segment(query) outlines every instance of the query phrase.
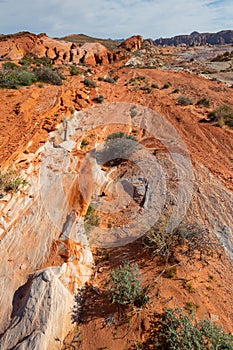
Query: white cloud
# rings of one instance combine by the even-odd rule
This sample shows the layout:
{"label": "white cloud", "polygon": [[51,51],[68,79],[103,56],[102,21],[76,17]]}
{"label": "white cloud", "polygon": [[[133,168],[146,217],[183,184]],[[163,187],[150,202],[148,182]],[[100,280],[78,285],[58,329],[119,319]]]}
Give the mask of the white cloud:
{"label": "white cloud", "polygon": [[84,33],[99,37],[105,37],[120,38],[129,36],[133,34],[141,34],[145,37],[157,38],[161,36],[172,36],[178,34],[190,33],[195,30],[200,31],[217,31],[223,29],[231,29],[233,13],[233,5],[232,0],[197,0],[193,1],[181,0],[96,0],[42,0],[35,2],[28,0],[0,0],[0,32],[5,33],[16,32],[22,30],[28,30],[34,32],[46,32],[51,36],[61,36],[71,33]]}

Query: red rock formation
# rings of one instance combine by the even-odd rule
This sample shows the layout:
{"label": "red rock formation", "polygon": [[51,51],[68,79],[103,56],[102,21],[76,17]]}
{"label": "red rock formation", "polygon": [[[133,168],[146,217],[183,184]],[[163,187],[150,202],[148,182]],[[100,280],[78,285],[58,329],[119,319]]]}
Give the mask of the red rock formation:
{"label": "red rock formation", "polygon": [[9,35],[0,39],[0,57],[3,58],[13,60],[18,60],[22,58],[28,53],[33,54],[39,57],[47,57],[52,59],[53,63],[61,64],[62,63],[83,63],[92,65],[99,64],[106,64],[111,63],[121,57],[120,52],[112,52],[110,51],[100,43],[87,43],[81,46],[78,44],[58,40],[50,38],[45,34],[36,35],[28,32],[25,32],[14,35]]}
{"label": "red rock formation", "polygon": [[119,46],[119,47],[128,51],[133,52],[138,50],[141,49],[142,44],[143,40],[143,37],[139,35],[135,36],[133,36],[127,39],[122,43]]}

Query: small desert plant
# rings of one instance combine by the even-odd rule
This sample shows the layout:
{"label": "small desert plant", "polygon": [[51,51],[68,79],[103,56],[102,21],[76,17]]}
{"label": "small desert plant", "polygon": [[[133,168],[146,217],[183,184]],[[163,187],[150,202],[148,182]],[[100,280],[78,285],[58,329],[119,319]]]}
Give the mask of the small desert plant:
{"label": "small desert plant", "polygon": [[147,93],[151,93],[152,92],[152,88],[148,86],[142,86],[144,87],[140,87],[140,90],[146,91]]}
{"label": "small desert plant", "polygon": [[73,65],[69,67],[69,71],[72,76],[75,76],[80,74],[79,70],[78,69],[75,65]]}
{"label": "small desert plant", "polygon": [[154,83],[152,83],[151,86],[151,88],[158,89],[159,88],[158,84]]}
{"label": "small desert plant", "polygon": [[137,141],[137,139],[132,135],[127,134],[123,132],[115,132],[111,134],[110,133],[107,137],[107,140],[118,139],[118,138],[122,139],[120,138],[129,139],[135,141]]}
{"label": "small desert plant", "polygon": [[90,78],[86,78],[83,82],[86,87],[95,88],[96,87],[96,83]]}
{"label": "small desert plant", "polygon": [[105,77],[107,78],[103,77],[98,77],[98,80],[101,81],[110,83],[114,84],[116,81],[114,78],[110,77]]}
{"label": "small desert plant", "polygon": [[14,63],[10,61],[8,61],[2,64],[2,68],[6,70],[13,70],[18,68],[18,66]]}
{"label": "small desert plant", "polygon": [[82,149],[86,147],[89,143],[86,139],[84,139],[81,141],[80,148]]}
{"label": "small desert plant", "polygon": [[14,89],[19,87],[20,86],[28,86],[37,81],[35,74],[27,70],[15,69],[11,70],[0,70],[0,87],[3,88],[12,88]]}
{"label": "small desert plant", "polygon": [[186,106],[191,105],[193,104],[192,100],[188,97],[180,96],[177,98],[177,103],[180,105]]}
{"label": "small desert plant", "polygon": [[28,183],[27,181],[23,179],[20,175],[13,171],[1,172],[0,170],[0,197],[1,197],[10,191],[16,191],[21,187],[23,187],[27,185]]}
{"label": "small desert plant", "polygon": [[145,246],[153,252],[153,254],[162,257],[168,257],[174,255],[176,250],[180,251],[181,254],[186,255],[190,259],[194,259],[198,253],[200,260],[203,260],[213,256],[217,251],[217,246],[219,249],[220,246],[216,239],[212,237],[208,229],[204,227],[192,224],[184,224],[179,227],[171,232],[166,229],[166,225],[161,223],[157,223],[144,235],[143,240]]}
{"label": "small desert plant", "polygon": [[110,276],[109,287],[109,299],[111,303],[115,303],[121,305],[138,304],[136,305],[140,306],[139,300],[142,306],[144,304],[148,301],[148,296],[146,295],[145,290],[141,287],[140,282],[140,273],[137,264],[131,264],[125,261],[124,264],[119,266],[110,273],[109,278]]}
{"label": "small desert plant", "polygon": [[134,104],[130,109],[130,114],[131,118],[134,118],[137,114],[137,108]]}
{"label": "small desert plant", "polygon": [[85,223],[92,226],[99,226],[99,218],[97,214],[96,213],[95,209],[90,205],[89,206],[85,215],[84,220]]}
{"label": "small desert plant", "polygon": [[196,104],[196,105],[201,106],[208,108],[210,105],[209,99],[208,101],[206,98],[203,98],[199,100],[198,101]]}
{"label": "small desert plant", "polygon": [[214,350],[233,350],[233,336],[224,332],[221,327],[219,327],[207,320],[198,320],[194,318],[194,313],[187,312],[187,314],[181,309],[176,309],[166,308],[162,314],[155,314],[151,324],[151,333],[149,338],[146,343],[143,343],[142,349],[154,349],[163,350],[167,349],[176,350],[207,350],[205,349]]}
{"label": "small desert plant", "polygon": [[164,84],[162,88],[163,89],[169,89],[167,88],[171,87],[172,84],[169,82],[168,82]]}
{"label": "small desert plant", "polygon": [[54,85],[62,85],[62,78],[60,74],[52,70],[51,68],[47,67],[43,67],[39,68],[36,68],[34,72],[38,81],[51,84]]}
{"label": "small desert plant", "polygon": [[179,93],[179,89],[177,88],[176,88],[171,92],[174,93]]}
{"label": "small desert plant", "polygon": [[104,100],[104,96],[103,95],[99,95],[94,98],[93,99],[94,102],[98,103],[102,103]]}
{"label": "small desert plant", "polygon": [[228,127],[233,127],[233,111],[232,107],[229,106],[224,104],[219,106],[214,110],[208,114],[208,117],[210,117],[211,121],[216,122],[217,125],[221,127],[225,125],[230,126]]}

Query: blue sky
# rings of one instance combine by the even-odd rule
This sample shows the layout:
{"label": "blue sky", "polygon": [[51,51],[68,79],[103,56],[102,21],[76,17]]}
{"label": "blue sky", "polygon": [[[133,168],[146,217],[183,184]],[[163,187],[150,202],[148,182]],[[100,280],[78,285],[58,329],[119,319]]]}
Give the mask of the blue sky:
{"label": "blue sky", "polygon": [[187,34],[193,31],[203,32],[208,31],[212,32],[219,31],[223,29],[233,29],[233,0],[116,0],[35,0],[0,0],[0,33],[13,33],[25,30],[37,33],[45,32],[50,36],[61,36],[73,33],[84,33],[93,36],[107,38],[125,38],[134,34],[141,34],[145,38],[152,38],[167,37],[182,34]]}

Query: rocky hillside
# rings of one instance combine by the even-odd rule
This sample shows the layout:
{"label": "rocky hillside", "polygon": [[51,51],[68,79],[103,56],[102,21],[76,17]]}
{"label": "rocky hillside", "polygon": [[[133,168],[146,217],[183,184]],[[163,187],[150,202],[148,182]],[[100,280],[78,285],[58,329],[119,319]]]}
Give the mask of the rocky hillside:
{"label": "rocky hillside", "polygon": [[215,33],[205,33],[193,32],[189,35],[181,35],[169,38],[160,38],[153,41],[154,45],[160,45],[177,46],[185,44],[185,45],[190,46],[213,45],[217,45],[232,44],[233,42],[233,31],[231,30],[224,30],[226,31],[222,31]]}
{"label": "rocky hillside", "polygon": [[[0,124],[0,254],[2,263],[0,267],[0,350],[43,350],[68,349],[93,350],[107,348],[113,350],[146,349],[154,334],[152,324],[154,313],[162,313],[164,308],[184,308],[188,314],[194,314],[200,319],[207,319],[233,334],[232,290],[233,278],[233,242],[232,238],[233,176],[232,142],[233,88],[215,80],[209,80],[190,71],[174,71],[160,67],[169,64],[171,57],[168,50],[154,48],[149,45],[141,48],[142,40],[140,36],[124,42],[124,53],[142,61],[141,66],[129,64],[127,59],[96,64],[88,65],[89,61],[66,64],[73,44],[27,33],[2,38],[0,44],[2,55],[2,74],[8,78],[23,72],[18,60],[28,52],[43,58],[55,52],[59,53],[50,65],[50,70],[62,69],[63,76],[62,85],[52,85],[48,82],[32,81],[30,85],[1,89]],[[140,282],[147,294],[146,300],[125,307],[111,302],[106,284],[112,271],[125,261],[139,266]],[[157,238],[162,246],[151,249],[144,239],[152,232],[157,233]],[[177,242],[176,229],[181,227],[185,229]],[[27,74],[33,74],[36,65],[33,61]],[[153,59],[153,65],[144,66]]]}
{"label": "rocky hillside", "polygon": [[37,35],[27,32],[13,34],[0,37],[0,56],[1,60],[19,60],[28,54],[35,55],[39,57],[46,57],[51,59],[53,63],[57,64],[64,63],[62,64],[69,63],[100,64],[108,64],[117,60],[121,55],[119,50],[115,52],[109,51],[106,47],[99,43],[88,42],[81,44],[49,38],[45,33]]}

